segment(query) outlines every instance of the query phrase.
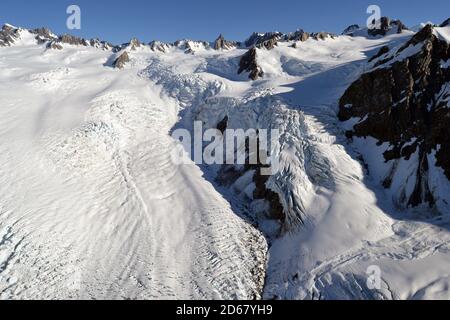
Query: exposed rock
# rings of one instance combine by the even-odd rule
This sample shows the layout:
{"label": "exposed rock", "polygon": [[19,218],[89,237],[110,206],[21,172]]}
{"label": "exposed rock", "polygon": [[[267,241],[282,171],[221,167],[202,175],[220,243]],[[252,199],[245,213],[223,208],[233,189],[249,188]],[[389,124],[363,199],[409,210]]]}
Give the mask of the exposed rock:
{"label": "exposed rock", "polygon": [[450,18],[449,18],[443,22],[439,27],[445,27],[450,26]]}
{"label": "exposed rock", "polygon": [[0,32],[0,47],[2,47],[11,46],[20,36],[19,29],[7,24],[5,24],[2,28]]}
{"label": "exposed rock", "polygon": [[67,34],[61,36],[59,36],[58,41],[58,42],[72,45],[76,45],[89,46],[89,45],[88,41],[82,38]]}
{"label": "exposed rock", "polygon": [[238,74],[240,74],[245,71],[245,72],[249,72],[249,78],[253,80],[256,80],[264,75],[264,73],[257,63],[257,49],[252,47],[249,51],[242,56],[239,67]]}
{"label": "exposed rock", "polygon": [[[450,111],[449,103],[450,97],[450,67],[444,68],[442,63],[450,60],[450,47],[447,42],[439,39],[434,33],[432,25],[427,25],[396,52],[391,53],[391,57],[379,62],[374,70],[364,74],[348,88],[340,101],[339,119],[343,121],[353,118],[363,119],[347,133],[347,137],[373,137],[382,143],[387,142],[391,147],[384,153],[384,157],[387,162],[402,158],[408,160],[417,152],[417,163],[416,184],[412,193],[404,195],[406,206],[417,206],[425,202],[433,207],[434,201],[429,185],[429,167],[437,165],[443,169],[448,179],[450,179]],[[401,61],[392,62],[393,58],[407,48],[422,43],[422,49]],[[436,153],[436,163],[429,163],[428,157],[432,152]],[[390,189],[392,177],[388,176],[382,185]]]}
{"label": "exposed rock", "polygon": [[217,128],[223,135],[228,126],[228,123],[229,119],[227,115],[222,121],[217,124]]}
{"label": "exposed rock", "polygon": [[264,199],[269,203],[269,207],[268,218],[275,220],[279,220],[282,226],[284,224],[286,217],[283,207],[280,200],[280,196],[276,193],[268,189],[266,186],[269,176],[265,176],[260,173],[262,168],[260,165],[254,176],[253,181],[256,187],[253,196],[255,200],[259,200]]}
{"label": "exposed rock", "polygon": [[421,43],[425,42],[433,37],[433,26],[430,24],[428,24],[424,27],[417,33],[398,50],[398,53],[400,53],[406,49],[411,46],[415,46]]}
{"label": "exposed rock", "polygon": [[[256,164],[250,164],[249,157],[249,143],[247,139],[245,149],[246,147],[246,164],[242,167],[237,167],[233,165],[223,165],[218,172],[216,181],[225,186],[231,186],[240,178],[250,172],[254,172],[252,177],[252,181],[255,185],[255,186],[252,196],[252,200],[262,200],[267,204],[267,208],[264,211],[265,219],[274,220],[278,221],[281,226],[285,225],[286,219],[286,215],[279,195],[267,187],[267,183],[270,176],[264,175],[261,174],[261,170],[267,167],[261,163],[261,160],[259,156]],[[228,123],[228,115],[217,125],[217,129],[223,133],[227,129]],[[259,138],[258,140],[258,150],[259,148]]]}
{"label": "exposed rock", "polygon": [[374,37],[377,36],[385,36],[392,30],[393,30],[397,33],[402,33],[403,31],[409,29],[399,20],[393,20],[393,21],[388,17],[382,17],[379,22],[380,26],[381,27],[377,28],[369,29],[368,32],[369,35]]}
{"label": "exposed rock", "polygon": [[368,62],[370,63],[371,62],[388,53],[390,49],[388,46],[384,46],[381,48],[380,49],[377,54],[376,54],[371,58],[370,58]]}
{"label": "exposed rock", "polygon": [[114,48],[114,47],[115,46],[108,42],[99,40],[100,39],[92,39],[89,41],[89,45],[92,47],[101,49],[106,50],[110,50]]}
{"label": "exposed rock", "polygon": [[38,29],[31,30],[29,31],[37,36],[35,37],[38,43],[39,44],[43,44],[49,41],[53,41],[57,39],[57,36],[50,31],[49,29],[45,28],[36,28]]}
{"label": "exposed rock", "polygon": [[36,39],[38,39],[38,43],[44,43],[48,42],[46,48],[51,49],[63,50],[63,44],[78,45],[106,50],[111,50],[115,47],[113,45],[105,41],[102,41],[98,39],[94,39],[88,40],[74,36],[70,35],[63,35],[56,38],[50,34],[50,36],[42,35],[44,34],[39,34]]}
{"label": "exposed rock", "polygon": [[268,50],[274,49],[278,44],[278,41],[274,38],[268,40],[263,42],[256,45],[257,48],[262,49],[264,48]]}
{"label": "exposed rock", "polygon": [[238,45],[238,43],[237,42],[229,41],[225,40],[224,36],[221,33],[218,38],[215,40],[214,45],[214,49],[217,50],[229,50],[237,47]]}
{"label": "exposed rock", "polygon": [[264,46],[263,43],[270,41],[273,43],[278,41],[283,38],[283,34],[279,32],[270,32],[268,33],[253,33],[245,42],[245,46],[247,47],[260,46],[258,47]]}
{"label": "exposed rock", "polygon": [[142,44],[138,39],[135,38],[131,39],[131,40],[129,44],[131,50],[134,51],[138,48],[139,48],[143,45]]}
{"label": "exposed rock", "polygon": [[171,45],[163,42],[157,41],[153,41],[149,43],[150,49],[155,52],[160,52],[165,53],[170,49]]}
{"label": "exposed rock", "polygon": [[399,34],[403,32],[404,30],[408,30],[408,27],[405,25],[399,20],[394,20],[393,22],[392,20],[391,26],[396,26],[397,28],[397,33]]}
{"label": "exposed rock", "polygon": [[372,36],[379,36],[377,35],[385,36],[390,29],[390,18],[386,17],[382,17],[379,22],[379,28],[375,28],[371,29],[368,30],[368,34]]}
{"label": "exposed rock", "polygon": [[128,53],[125,50],[113,63],[113,65],[115,68],[122,69],[124,68],[125,64],[129,62],[130,60]]}
{"label": "exposed rock", "polygon": [[331,33],[325,32],[317,32],[319,33],[315,33],[311,34],[311,37],[316,40],[326,40],[328,38],[336,39],[334,38],[337,36]]}
{"label": "exposed rock", "polygon": [[286,40],[284,41],[299,41],[303,42],[307,41],[310,37],[310,34],[300,29],[292,33],[287,34],[284,39]]}
{"label": "exposed rock", "polygon": [[47,49],[62,50],[63,48],[63,46],[59,43],[55,41],[50,41],[52,42],[48,42],[47,47]]}
{"label": "exposed rock", "polygon": [[352,36],[354,32],[360,29],[360,26],[357,24],[353,24],[348,27],[343,31],[342,35],[350,35]]}
{"label": "exposed rock", "polygon": [[178,41],[174,42],[174,46],[185,51],[186,54],[195,54],[197,51],[202,50],[209,49],[210,47],[210,43],[206,41],[202,41],[184,40],[176,40]]}

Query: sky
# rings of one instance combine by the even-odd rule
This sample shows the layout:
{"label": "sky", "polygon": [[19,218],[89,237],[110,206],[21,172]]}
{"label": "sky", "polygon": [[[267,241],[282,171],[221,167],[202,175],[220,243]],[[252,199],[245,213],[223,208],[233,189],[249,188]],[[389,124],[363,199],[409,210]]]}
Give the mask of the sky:
{"label": "sky", "polygon": [[[435,23],[440,23],[450,17],[450,0],[382,0],[378,1],[354,0],[307,0],[220,0],[90,0],[1,0],[0,13],[0,24],[8,23],[25,28],[47,27],[57,34],[69,33],[87,38],[98,38],[118,44],[126,42],[135,37],[145,42],[153,40],[172,41],[184,38],[213,41],[221,33],[229,40],[244,40],[253,32],[277,31],[284,32],[294,31],[300,28],[310,32],[321,31],[340,33],[349,25],[356,23],[364,25],[369,16],[366,12],[369,5],[374,4],[380,6],[382,15],[400,19],[408,26],[414,26],[421,22],[431,21]],[[66,12],[68,5],[77,4],[81,9],[81,30],[67,30],[66,21],[69,16]]]}

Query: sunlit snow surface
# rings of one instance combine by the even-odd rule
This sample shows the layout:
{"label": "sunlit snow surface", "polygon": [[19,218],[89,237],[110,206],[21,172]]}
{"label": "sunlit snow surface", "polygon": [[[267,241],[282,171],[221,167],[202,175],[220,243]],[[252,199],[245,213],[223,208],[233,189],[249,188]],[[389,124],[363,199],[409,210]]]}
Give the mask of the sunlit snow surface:
{"label": "sunlit snow surface", "polygon": [[[450,298],[450,222],[448,217],[434,218],[432,213],[397,211],[388,194],[381,189],[377,177],[368,176],[357,155],[368,150],[347,143],[335,114],[338,99],[349,84],[365,71],[366,59],[388,41],[394,46],[410,37],[408,33],[375,40],[346,37],[317,41],[311,39],[294,49],[284,42],[271,51],[258,50],[258,60],[265,73],[264,79],[252,82],[236,74],[240,57],[246,50],[219,51],[200,49],[192,55],[173,47],[166,53],[156,53],[145,47],[129,52],[132,61],[121,72],[105,65],[112,52],[66,45],[62,51],[48,50],[35,44],[25,30],[20,42],[9,48],[0,48],[0,295],[4,299],[36,298],[139,299],[220,299],[349,299],[353,298],[402,299]],[[193,120],[202,120],[206,126],[213,127],[228,114],[230,128],[253,128],[278,127],[281,131],[281,171],[269,179],[268,186],[279,194],[291,221],[301,218],[304,224],[279,237],[266,237],[243,217],[244,208],[234,205],[233,196],[239,201],[239,193],[216,188],[208,175],[194,164],[178,166],[169,159],[174,143],[169,132],[176,126],[190,128]],[[381,269],[382,285],[381,290],[369,290],[366,269],[373,264]],[[375,158],[381,154],[371,148]]]}

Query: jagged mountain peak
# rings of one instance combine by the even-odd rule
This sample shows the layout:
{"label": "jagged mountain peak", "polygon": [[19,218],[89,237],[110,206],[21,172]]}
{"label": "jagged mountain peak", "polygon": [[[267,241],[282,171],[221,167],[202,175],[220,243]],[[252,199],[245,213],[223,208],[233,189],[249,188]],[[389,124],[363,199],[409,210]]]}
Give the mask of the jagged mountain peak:
{"label": "jagged mountain peak", "polygon": [[[448,30],[443,31],[428,24],[405,43],[391,50],[384,48],[373,61],[373,68],[365,73],[347,89],[340,101],[339,117],[343,121],[348,121],[353,118],[361,119],[347,134],[351,139],[371,137],[377,140],[380,146],[385,145],[382,153],[386,163],[386,170],[381,174],[383,186],[391,191],[397,204],[404,207],[415,207],[426,204],[443,213],[450,209],[435,179],[437,167],[450,179],[450,144],[448,140],[450,133],[450,66],[448,62],[450,58],[450,41],[443,36]],[[410,169],[405,171],[405,165]]]}
{"label": "jagged mountain peak", "polygon": [[438,26],[442,27],[445,27],[450,26],[450,18],[447,19]]}
{"label": "jagged mountain peak", "polygon": [[18,28],[12,25],[8,24],[4,24],[0,32],[0,47],[10,46],[15,43],[16,40],[20,38],[20,28]]}
{"label": "jagged mountain peak", "polygon": [[236,48],[240,46],[240,44],[239,42],[231,41],[226,40],[222,33],[221,33],[215,41],[213,47],[216,50],[228,50]]}
{"label": "jagged mountain peak", "polygon": [[367,27],[362,27],[357,24],[351,25],[344,30],[342,34],[345,35],[350,36],[375,37],[382,37],[393,34],[398,34],[402,33],[407,30],[409,30],[407,26],[400,20],[394,20],[388,17],[381,17],[378,22],[379,26],[378,28],[370,29]]}

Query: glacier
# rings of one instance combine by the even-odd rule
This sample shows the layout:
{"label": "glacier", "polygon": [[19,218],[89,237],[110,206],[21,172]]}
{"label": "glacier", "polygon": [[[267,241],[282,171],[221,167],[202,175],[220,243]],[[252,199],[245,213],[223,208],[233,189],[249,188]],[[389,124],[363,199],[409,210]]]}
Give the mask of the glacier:
{"label": "glacier", "polygon": [[[184,41],[173,45],[161,44],[161,51],[149,45],[128,45],[114,53],[108,48],[64,43],[61,50],[36,42],[35,34],[20,28],[18,39],[0,51],[0,299],[412,299],[450,299],[450,215],[423,215],[421,209],[402,210],[393,203],[375,175],[369,173],[360,156],[373,151],[374,166],[384,166],[375,142],[365,141],[350,144],[345,137],[346,124],[337,119],[338,101],[346,89],[367,67],[367,60],[386,44],[395,47],[411,38],[411,31],[376,38],[341,36],[307,40],[293,47],[293,41],[280,42],[273,49],[257,48],[257,60],[265,75],[260,79],[251,82],[245,73],[238,75],[239,59],[248,50],[238,46],[216,49],[204,42]],[[267,203],[254,197],[255,184],[251,177],[256,172],[239,168],[240,177],[226,184],[220,183],[223,167],[173,163],[169,157],[176,144],[170,133],[177,128],[193,129],[193,121],[201,121],[206,128],[215,128],[226,116],[228,128],[280,129],[280,171],[269,178],[265,187],[279,197],[285,216],[281,221],[267,215]],[[376,265],[381,271],[382,285],[377,291],[367,287],[368,269]],[[113,68],[111,62],[126,51],[130,59],[121,70]],[[446,191],[450,182],[436,169],[434,173]],[[439,28],[440,35],[448,35],[448,29]]]}

